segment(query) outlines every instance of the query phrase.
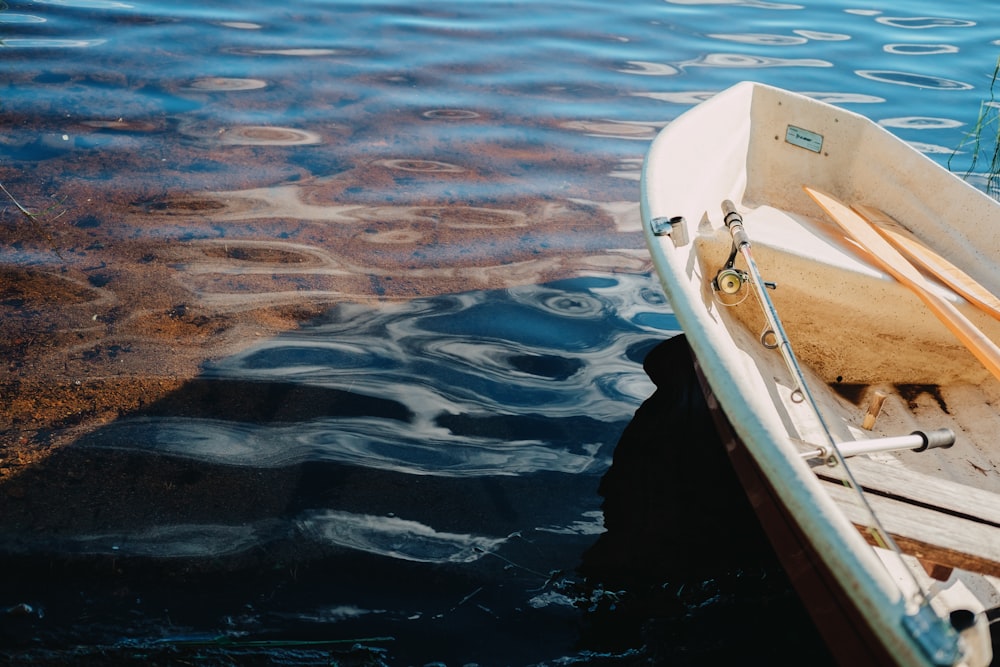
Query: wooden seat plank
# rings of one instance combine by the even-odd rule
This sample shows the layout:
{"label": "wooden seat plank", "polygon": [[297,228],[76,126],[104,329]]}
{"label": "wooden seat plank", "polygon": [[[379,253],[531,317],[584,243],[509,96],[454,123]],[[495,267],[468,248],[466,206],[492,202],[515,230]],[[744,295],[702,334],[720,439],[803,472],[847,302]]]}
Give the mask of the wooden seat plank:
{"label": "wooden seat plank", "polygon": [[[856,481],[865,489],[879,494],[893,497],[913,504],[936,508],[943,512],[963,516],[975,521],[1000,527],[1000,494],[908,469],[901,466],[884,464],[862,456],[848,458],[848,465]],[[813,470],[821,479],[842,480],[844,476],[842,469],[818,466]]]}
{"label": "wooden seat plank", "polygon": [[[1000,576],[1000,528],[888,497],[867,493],[867,500],[882,524],[903,551],[922,560],[994,576]],[[832,480],[824,482],[824,487],[853,523],[867,536],[867,513],[855,491],[844,486],[841,482]]]}

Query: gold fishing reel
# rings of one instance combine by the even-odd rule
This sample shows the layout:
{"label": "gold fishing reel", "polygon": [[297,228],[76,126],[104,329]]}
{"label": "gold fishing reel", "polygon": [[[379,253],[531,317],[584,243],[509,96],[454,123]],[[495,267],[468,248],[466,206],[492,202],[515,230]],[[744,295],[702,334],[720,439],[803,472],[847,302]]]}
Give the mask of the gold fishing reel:
{"label": "gold fishing reel", "polygon": [[732,267],[721,268],[712,283],[713,289],[718,292],[728,295],[733,295],[738,294],[748,279],[748,274]]}
{"label": "gold fishing reel", "polygon": [[[729,255],[725,264],[717,273],[711,284],[718,300],[719,293],[729,296],[733,296],[739,294],[749,279],[749,273],[735,268],[735,262],[739,249],[734,241]],[[724,303],[724,305],[737,305],[733,303]]]}
{"label": "gold fishing reel", "polygon": [[[740,251],[738,245],[734,242],[728,258],[725,264],[717,273],[711,283],[717,302],[727,306],[739,305],[745,299],[750,290],[745,291],[740,298],[734,302],[728,299],[724,301],[720,298],[720,294],[729,297],[740,295],[744,287],[750,280],[750,274],[746,271],[735,268],[735,260]],[[775,289],[777,284],[767,281],[761,281],[764,288]]]}
{"label": "gold fishing reel", "polygon": [[747,297],[751,290],[743,288],[749,282],[749,276],[747,272],[734,268],[731,263],[717,271],[716,277],[711,281],[714,299],[720,306],[731,307],[741,304]]}

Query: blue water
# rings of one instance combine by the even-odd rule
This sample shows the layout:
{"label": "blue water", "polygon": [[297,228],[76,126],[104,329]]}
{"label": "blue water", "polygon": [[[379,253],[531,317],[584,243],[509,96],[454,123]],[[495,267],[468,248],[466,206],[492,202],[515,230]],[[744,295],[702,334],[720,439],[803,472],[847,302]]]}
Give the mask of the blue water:
{"label": "blue water", "polygon": [[[280,638],[274,660],[322,661],[328,647],[290,649],[289,640],[360,641],[361,658],[393,664],[564,664],[692,660],[733,629],[712,615],[730,599],[711,582],[662,589],[677,608],[670,630],[645,618],[598,642],[588,613],[615,608],[617,592],[588,589],[573,569],[603,529],[597,487],[626,423],[653,388],[640,366],[646,351],[678,329],[651,270],[639,228],[638,181],[644,150],[657,131],[693,104],[741,80],[752,79],[813,95],[871,117],[945,166],[963,173],[974,164],[967,136],[985,107],[1000,47],[1000,22],[992,3],[696,2],[271,2],[40,0],[8,3],[0,12],[0,183],[35,217],[25,218],[6,197],[0,213],[0,321],[3,341],[0,506],[7,556],[26,573],[0,588],[4,650],[35,660],[172,650],[204,640],[221,662],[250,649],[216,642]],[[762,646],[741,635],[737,644],[750,664]],[[35,566],[46,559],[63,564],[39,582]],[[110,582],[90,576],[89,568],[115,573]]]}

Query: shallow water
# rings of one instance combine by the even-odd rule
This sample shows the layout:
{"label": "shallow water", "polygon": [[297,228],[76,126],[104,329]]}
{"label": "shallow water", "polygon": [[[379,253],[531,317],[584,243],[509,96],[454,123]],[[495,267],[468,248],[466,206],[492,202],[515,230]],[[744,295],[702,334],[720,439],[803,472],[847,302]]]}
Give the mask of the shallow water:
{"label": "shallow water", "polygon": [[[1000,39],[991,3],[909,2],[904,8],[834,3],[650,1],[628,3],[362,2],[223,3],[35,0],[0,9],[0,182],[33,216],[23,216],[9,199],[0,211],[0,402],[0,506],[9,572],[23,572],[0,588],[4,644],[34,660],[196,648],[218,658],[321,660],[330,646],[289,648],[291,639],[341,640],[387,635],[353,658],[407,664],[434,661],[523,664],[690,659],[728,635],[751,656],[766,649],[734,628],[733,616],[787,595],[772,575],[728,570],[695,586],[666,582],[657,612],[637,612],[574,573],[581,558],[603,529],[598,485],[624,427],[653,387],[641,369],[644,353],[677,330],[648,262],[639,227],[638,178],[644,151],[657,130],[702,98],[748,78],[804,92],[870,116],[941,163],[962,172],[974,164],[966,138],[989,94]],[[216,638],[280,638],[280,647],[220,646]]]}

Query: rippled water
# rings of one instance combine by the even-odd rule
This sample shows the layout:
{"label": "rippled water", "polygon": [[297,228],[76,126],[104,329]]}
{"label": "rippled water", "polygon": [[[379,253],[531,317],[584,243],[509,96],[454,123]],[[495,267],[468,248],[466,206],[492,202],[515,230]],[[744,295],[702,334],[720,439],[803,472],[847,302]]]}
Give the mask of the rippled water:
{"label": "rippled water", "polygon": [[[975,163],[966,136],[985,107],[1000,43],[992,3],[907,2],[904,6],[748,1],[534,2],[149,2],[106,0],[9,2],[0,12],[0,181],[30,217],[8,200],[0,211],[0,406],[0,512],[7,572],[21,572],[0,589],[3,643],[27,660],[196,649],[224,659],[260,648],[234,641],[281,639],[270,658],[321,662],[330,645],[292,647],[291,640],[362,640],[358,661],[526,664],[648,660],[665,650],[675,664],[698,654],[682,637],[703,632],[709,645],[734,629],[709,618],[728,598],[710,583],[669,589],[673,629],[611,613],[613,630],[593,628],[593,610],[614,610],[616,593],[586,587],[573,569],[603,529],[597,486],[631,414],[654,389],[640,367],[645,352],[677,330],[647,261],[639,227],[638,180],[642,156],[656,131],[690,106],[739,80],[755,79],[809,94],[869,115],[940,163],[963,172]],[[736,644],[753,652],[760,645],[743,635]]]}

